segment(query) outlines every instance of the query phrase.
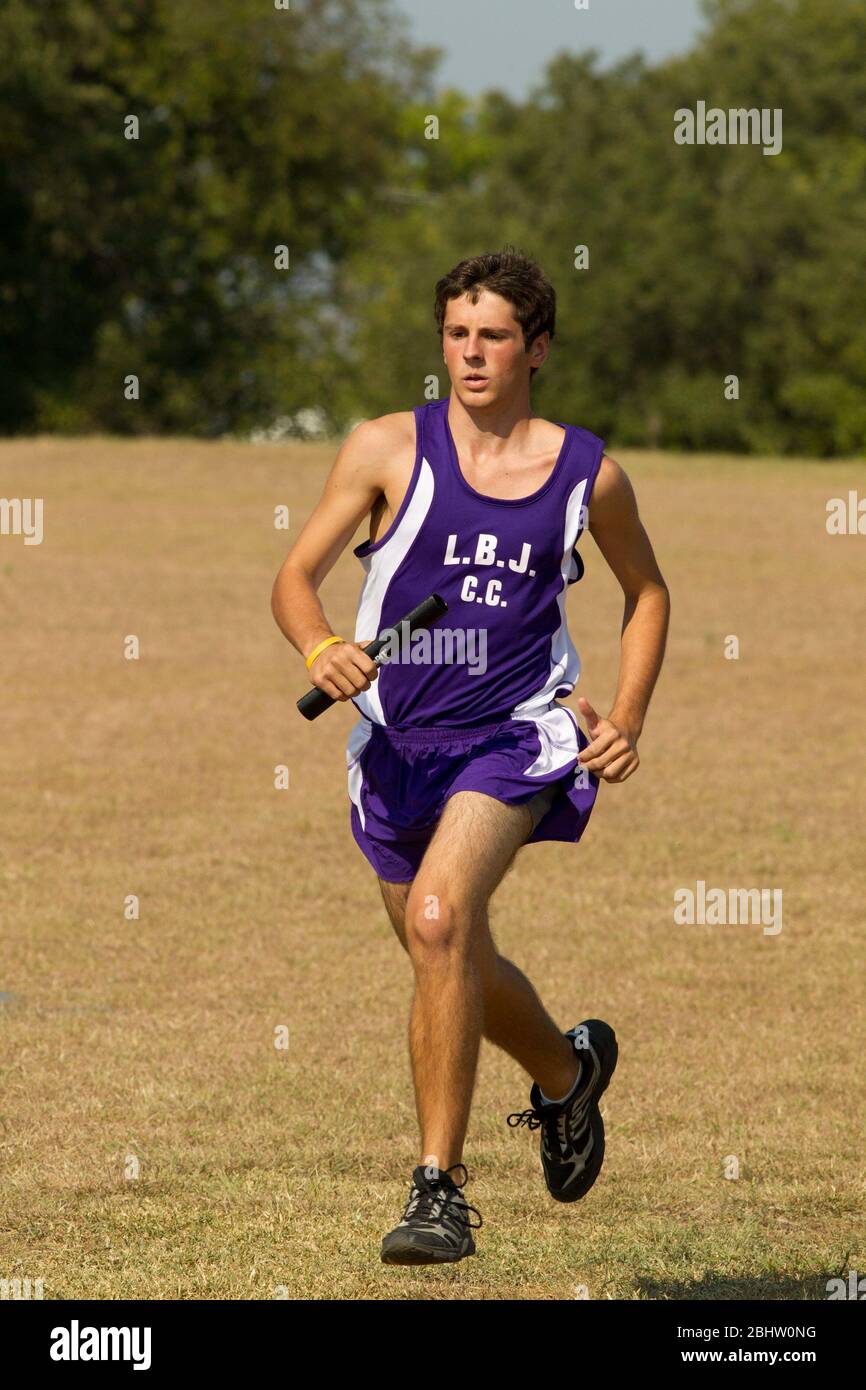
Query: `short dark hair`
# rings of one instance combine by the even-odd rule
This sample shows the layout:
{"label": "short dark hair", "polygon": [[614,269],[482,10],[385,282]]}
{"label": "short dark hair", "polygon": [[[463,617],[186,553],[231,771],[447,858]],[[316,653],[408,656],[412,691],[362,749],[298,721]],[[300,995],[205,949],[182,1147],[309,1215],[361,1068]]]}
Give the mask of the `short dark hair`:
{"label": "short dark hair", "polygon": [[[556,295],[553,286],[538,264],[513,246],[507,245],[502,251],[471,257],[460,262],[436,283],[434,313],[440,340],[443,335],[447,301],[468,292],[472,303],[477,303],[481,290],[485,289],[499,295],[510,303],[523,332],[526,351],[541,333],[547,331],[553,339],[555,331]],[[538,370],[532,367],[530,377]]]}

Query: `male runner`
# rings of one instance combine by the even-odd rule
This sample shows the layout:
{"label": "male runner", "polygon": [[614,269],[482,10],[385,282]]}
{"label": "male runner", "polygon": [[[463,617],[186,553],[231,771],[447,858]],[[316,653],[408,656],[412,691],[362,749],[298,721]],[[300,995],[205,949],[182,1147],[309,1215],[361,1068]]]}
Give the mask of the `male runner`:
{"label": "male runner", "polygon": [[[639,766],[636,745],[664,652],[670,601],[627,478],[593,433],[532,414],[529,381],[547,358],[555,327],[555,291],[537,264],[510,249],[462,261],[435,286],[435,313],[452,390],[447,398],[361,423],[341,446],[319,502],[275,579],[272,606],[277,624],[306,659],[313,683],[338,701],[352,700],[360,714],[347,746],[352,833],[375,871],[392,925],[413,966],[416,981],[408,1032],[422,1153],[402,1219],[382,1243],[382,1261],[403,1264],[454,1262],[476,1251],[471,1231],[482,1219],[462,1194],[469,1175],[461,1161],[482,1035],[508,1052],[533,1079],[529,1109],[509,1116],[509,1123],[540,1127],[542,1166],[548,1191],[559,1202],[580,1200],[595,1182],[604,1156],[604,1128],[598,1103],[617,1062],[614,1030],[595,1018],[561,1032],[520,970],[497,952],[486,915],[490,899],[523,843],[581,839],[601,780],[620,784]],[[619,680],[607,719],[581,698],[589,739],[559,698],[572,692],[581,667],[566,626],[565,591],[584,572],[575,544],[586,525],[625,593]],[[377,667],[362,648],[434,591],[448,602],[448,612],[425,637],[447,624],[453,644],[425,665],[398,659]],[[315,592],[368,512],[371,537],[355,548],[365,573],[353,642],[333,633]]]}

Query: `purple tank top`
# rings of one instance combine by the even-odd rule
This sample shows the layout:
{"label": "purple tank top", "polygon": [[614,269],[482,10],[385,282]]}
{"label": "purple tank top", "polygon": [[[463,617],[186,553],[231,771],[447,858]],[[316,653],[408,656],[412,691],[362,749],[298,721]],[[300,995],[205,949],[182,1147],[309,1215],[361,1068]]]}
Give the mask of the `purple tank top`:
{"label": "purple tank top", "polygon": [[380,539],[354,548],[365,570],[353,640],[375,639],[384,629],[397,628],[401,619],[431,593],[441,594],[449,609],[429,630],[392,647],[396,658],[381,666],[378,679],[352,702],[372,722],[397,728],[470,726],[535,713],[573,690],[581,665],[567,628],[565,602],[566,587],[580,578],[584,569],[575,547],[586,525],[588,504],[605,443],[589,431],[568,425],[556,466],[542,487],[528,497],[506,500],[477,493],[461,474],[447,416],[450,397],[415,407],[416,455],[411,481],[397,515]]}

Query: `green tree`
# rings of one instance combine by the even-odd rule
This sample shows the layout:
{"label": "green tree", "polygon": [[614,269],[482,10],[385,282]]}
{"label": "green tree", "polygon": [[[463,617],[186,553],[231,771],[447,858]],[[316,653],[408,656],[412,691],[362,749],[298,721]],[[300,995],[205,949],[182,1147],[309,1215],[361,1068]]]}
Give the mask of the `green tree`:
{"label": "green tree", "polygon": [[[306,379],[317,315],[329,299],[334,266],[363,239],[366,214],[402,153],[401,114],[429,55],[412,51],[382,0],[320,0],[286,12],[251,0],[127,0],[123,7],[97,0],[65,0],[45,6],[10,0],[0,14],[0,307],[0,339],[8,364],[0,391],[0,420],[6,429],[49,428],[222,432],[322,398],[321,384]],[[130,372],[141,378],[141,401],[125,401],[121,383]],[[275,269],[274,248],[289,247],[290,271]],[[138,119],[138,139],[124,138],[130,116]]]}
{"label": "green tree", "polygon": [[[341,280],[348,287],[377,283],[355,340],[360,413],[396,408],[442,365],[430,316],[433,283],[457,259],[513,241],[542,262],[558,288],[559,315],[553,354],[534,384],[536,409],[586,424],[615,442],[825,454],[865,450],[866,326],[859,308],[866,300],[866,150],[862,113],[866,108],[866,8],[857,0],[721,0],[707,6],[708,30],[688,55],[652,68],[637,58],[600,72],[596,56],[561,55],[548,66],[543,84],[522,104],[492,92],[472,108],[443,120],[439,146],[426,157],[429,187],[439,190],[434,209],[388,210],[370,243],[348,258]],[[755,145],[679,146],[673,139],[675,112],[702,99],[708,106],[783,109],[783,151],[768,157]],[[460,178],[434,181],[433,173],[460,148],[479,152]],[[574,247],[589,246],[589,270],[575,269]],[[725,399],[725,380],[739,377],[740,400]],[[370,249],[385,243],[396,252],[374,262]]]}

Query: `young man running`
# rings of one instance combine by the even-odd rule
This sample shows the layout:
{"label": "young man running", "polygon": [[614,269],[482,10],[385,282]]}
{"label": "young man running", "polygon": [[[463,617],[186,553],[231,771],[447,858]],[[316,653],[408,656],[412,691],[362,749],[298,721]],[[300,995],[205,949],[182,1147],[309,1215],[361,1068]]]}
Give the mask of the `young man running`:
{"label": "young man running", "polygon": [[[402,1219],[383,1240],[381,1260],[399,1264],[454,1262],[476,1251],[471,1232],[482,1220],[462,1194],[469,1174],[461,1162],[482,1035],[509,1053],[533,1079],[529,1109],[507,1117],[510,1124],[541,1128],[541,1164],[550,1196],[565,1203],[583,1198],[599,1175],[606,1141],[598,1102],[617,1063],[616,1035],[606,1023],[591,1018],[563,1033],[548,1015],[528,978],[494,946],[488,922],[488,902],[522,845],[546,840],[579,841],[602,781],[621,784],[639,766],[636,746],[663,657],[670,602],[627,477],[594,434],[531,413],[530,379],[546,360],[555,328],[555,292],[538,265],[510,249],[461,262],[435,286],[435,313],[451,384],[449,397],[359,424],[342,445],[321,498],[275,580],[272,605],[277,624],[306,660],[313,683],[338,701],[352,700],[360,714],[347,746],[352,831],[376,873],[392,925],[413,966],[416,981],[408,1032],[422,1153]],[[560,698],[572,692],[581,667],[566,625],[565,591],[584,571],[575,545],[587,525],[625,595],[619,678],[612,709],[606,719],[581,697],[589,738]],[[377,667],[362,649],[434,591],[448,602],[449,653],[425,664],[400,659]],[[353,642],[334,634],[317,597],[318,587],[369,512],[370,538],[354,549],[365,571]]]}

